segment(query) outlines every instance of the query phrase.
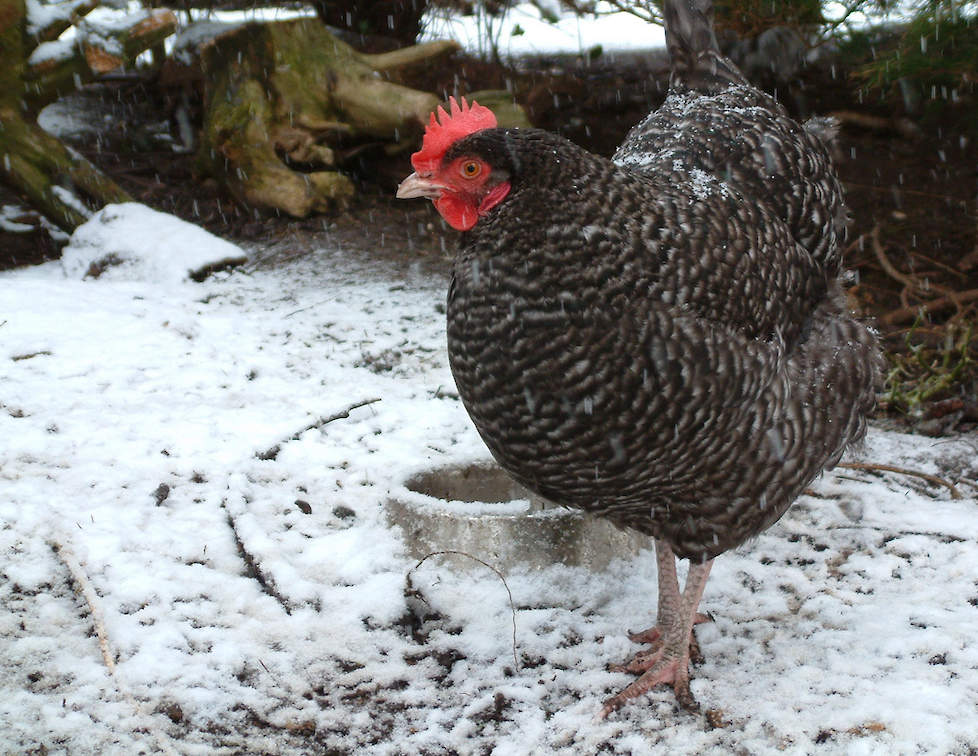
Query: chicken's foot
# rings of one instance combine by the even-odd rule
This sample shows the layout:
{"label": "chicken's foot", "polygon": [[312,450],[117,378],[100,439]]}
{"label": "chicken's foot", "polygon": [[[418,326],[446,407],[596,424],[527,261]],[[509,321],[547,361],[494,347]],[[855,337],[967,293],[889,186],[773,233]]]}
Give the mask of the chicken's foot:
{"label": "chicken's foot", "polygon": [[653,643],[653,649],[642,652],[618,669],[635,673],[642,673],[638,679],[606,702],[600,714],[602,718],[619,708],[629,700],[643,694],[656,685],[671,683],[682,708],[694,710],[698,708],[689,686],[689,660],[701,655],[692,632],[695,624],[710,619],[697,611],[713,560],[700,564],[691,564],[684,591],[680,594],[676,575],[675,556],[666,542],[656,540],[656,555],[659,572],[659,594],[657,623],[655,627],[629,636],[641,642]]}

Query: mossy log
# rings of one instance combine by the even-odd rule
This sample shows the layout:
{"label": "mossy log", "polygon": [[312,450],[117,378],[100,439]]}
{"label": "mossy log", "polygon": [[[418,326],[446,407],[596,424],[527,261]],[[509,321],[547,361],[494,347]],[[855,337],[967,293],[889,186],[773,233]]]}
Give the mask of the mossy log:
{"label": "mossy log", "polygon": [[379,142],[390,155],[413,147],[439,98],[383,79],[379,71],[445,55],[459,48],[454,42],[430,43],[380,56],[362,55],[330,33],[317,18],[242,25],[211,39],[199,50],[205,81],[204,119],[198,165],[246,204],[299,217],[322,211],[354,194],[353,182],[337,170],[343,154],[352,154],[360,144]]}
{"label": "mossy log", "polygon": [[0,60],[4,61],[0,71],[0,178],[62,229],[69,232],[86,220],[90,211],[109,203],[129,201],[130,196],[86,160],[39,127],[24,106],[25,76],[27,68],[25,40],[26,13],[24,0],[0,0]]}
{"label": "mossy log", "polygon": [[4,157],[0,174],[8,185],[27,198],[31,205],[59,227],[69,233],[86,220],[92,211],[110,203],[133,201],[128,194],[87,160],[18,112],[8,107],[0,107],[0,152]]}

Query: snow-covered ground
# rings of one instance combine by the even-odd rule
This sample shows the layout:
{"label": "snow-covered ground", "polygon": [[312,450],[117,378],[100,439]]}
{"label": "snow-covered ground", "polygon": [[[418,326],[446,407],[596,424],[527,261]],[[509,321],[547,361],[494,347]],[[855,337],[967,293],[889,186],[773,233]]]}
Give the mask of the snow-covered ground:
{"label": "snow-covered ground", "polygon": [[[77,235],[65,268],[57,262],[0,276],[0,752],[81,754],[188,753],[876,753],[966,753],[978,746],[978,512],[974,498],[952,500],[947,490],[917,478],[843,470],[827,473],[780,523],[755,541],[717,560],[702,604],[716,620],[697,629],[707,661],[695,669],[693,691],[711,718],[677,711],[670,690],[657,690],[602,722],[594,719],[603,699],[631,679],[606,669],[636,650],[623,633],[652,623],[656,580],[652,554],[625,556],[600,573],[560,565],[505,575],[516,607],[516,669],[511,608],[505,586],[485,567],[460,572],[430,558],[410,579],[423,600],[404,592],[410,569],[403,534],[385,519],[385,499],[414,470],[487,457],[454,393],[443,344],[445,278],[406,252],[401,263],[340,245],[325,232],[305,255],[274,265],[250,264],[196,283],[181,279],[186,268],[229,253],[225,243],[198,235],[199,259],[187,262],[187,229],[173,218],[115,207],[116,224],[96,220]],[[912,437],[873,428],[863,458],[940,474],[975,496],[977,441]],[[139,255],[152,239],[157,260],[83,280],[84,257]],[[140,214],[141,234],[119,221]],[[167,259],[180,275],[159,273]]]}

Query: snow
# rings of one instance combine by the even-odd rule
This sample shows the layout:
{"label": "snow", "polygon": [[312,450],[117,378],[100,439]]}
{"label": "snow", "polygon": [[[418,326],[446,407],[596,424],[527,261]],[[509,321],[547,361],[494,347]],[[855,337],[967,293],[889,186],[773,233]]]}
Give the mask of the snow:
{"label": "snow", "polygon": [[51,41],[42,42],[33,50],[28,58],[28,64],[32,66],[40,66],[45,63],[51,62],[54,63],[68,60],[74,55],[76,44],[73,38],[65,38]]}
{"label": "snow", "polygon": [[180,28],[175,36],[168,40],[169,48],[168,52],[179,62],[188,65],[192,65],[202,46],[218,36],[243,25],[243,21],[233,22],[205,19],[192,22]]}
{"label": "snow", "polygon": [[15,219],[23,214],[23,209],[14,205],[4,205],[0,207],[0,230],[15,233],[29,232],[35,228],[31,225],[20,222]]}
{"label": "snow", "polygon": [[61,264],[67,278],[80,278],[91,275],[93,270],[110,280],[179,281],[199,276],[202,272],[243,262],[247,257],[239,247],[214,236],[195,225],[137,203],[123,203],[105,206],[75,230],[68,245],[62,251]]}
{"label": "snow", "polygon": [[[615,12],[608,3],[598,2],[597,6],[598,16],[581,18],[551,2],[550,15],[558,20],[552,22],[545,20],[533,3],[519,3],[499,17],[490,19],[492,29],[498,36],[497,43],[500,54],[506,57],[540,54],[566,53],[583,54],[599,45],[604,51],[621,51],[644,50],[665,47],[664,31],[661,26],[649,24],[629,13]],[[449,38],[458,40],[467,51],[487,54],[485,20],[475,15],[441,14],[434,12],[429,15],[423,36],[424,40]]]}
{"label": "snow", "polygon": [[[599,46],[604,53],[652,50],[666,46],[663,26],[648,23],[634,14],[618,11],[608,2],[594,3],[597,14],[580,16],[563,7],[560,2],[537,2],[517,3],[500,16],[487,19],[477,13],[466,15],[435,10],[427,15],[422,41],[447,38],[456,39],[469,52],[485,56],[490,52],[487,37],[493,36],[501,56],[507,58],[545,54],[585,54]],[[913,5],[900,1],[882,13],[856,12],[848,17],[845,28],[864,28],[887,17],[898,21],[913,16]],[[846,15],[844,4],[829,3],[824,7],[828,18],[834,19]],[[545,7],[545,15],[537,6]]]}
{"label": "snow", "polygon": [[77,12],[79,8],[85,5],[85,0],[70,0],[66,2],[42,2],[42,0],[26,0],[25,7],[28,22],[26,31],[28,35],[35,35],[59,22],[68,23]]}
{"label": "snow", "polygon": [[[624,634],[653,620],[656,577],[652,553],[618,559],[602,572],[561,565],[504,575],[515,604],[517,670],[507,587],[487,568],[449,569],[434,556],[413,572],[403,533],[387,523],[384,501],[418,470],[488,458],[452,389],[442,334],[446,277],[439,267],[405,251],[401,262],[341,245],[326,232],[310,240],[309,253],[272,266],[260,262],[269,250],[251,249],[249,264],[195,283],[185,279],[189,259],[220,259],[228,244],[145,207],[111,207],[76,232],[69,255],[128,254],[132,270],[81,279],[84,260],[0,273],[0,629],[5,639],[0,661],[0,751],[62,753],[595,753],[952,753],[978,747],[978,652],[973,641],[978,612],[978,525],[974,498],[960,499],[920,478],[839,468],[825,475],[774,528],[717,561],[702,604],[715,618],[697,629],[707,662],[694,669],[693,694],[725,724],[711,729],[703,716],[676,711],[670,691],[658,689],[604,721],[594,719],[602,701],[632,678],[606,669],[636,650]],[[977,439],[924,439],[873,428],[861,457],[944,476],[973,498]]]}

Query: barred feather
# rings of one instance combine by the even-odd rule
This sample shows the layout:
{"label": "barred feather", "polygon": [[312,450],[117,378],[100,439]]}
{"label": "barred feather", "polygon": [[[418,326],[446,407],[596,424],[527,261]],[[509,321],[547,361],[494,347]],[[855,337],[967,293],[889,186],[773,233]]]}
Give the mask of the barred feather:
{"label": "barred feather", "polygon": [[863,434],[880,373],[875,334],[846,314],[838,281],[846,216],[842,191],[821,137],[791,120],[774,100],[751,87],[719,53],[701,0],[669,0],[665,7],[670,49],[676,62],[670,94],[664,105],[632,130],[611,162],[590,154],[561,138],[538,130],[487,129],[458,141],[444,158],[475,154],[509,177],[511,194],[462,238],[448,301],[448,340],[450,363],[464,404],[493,455],[518,481],[554,502],[590,511],[668,542],[679,556],[706,560],[740,544],[776,521],[805,487]]}

